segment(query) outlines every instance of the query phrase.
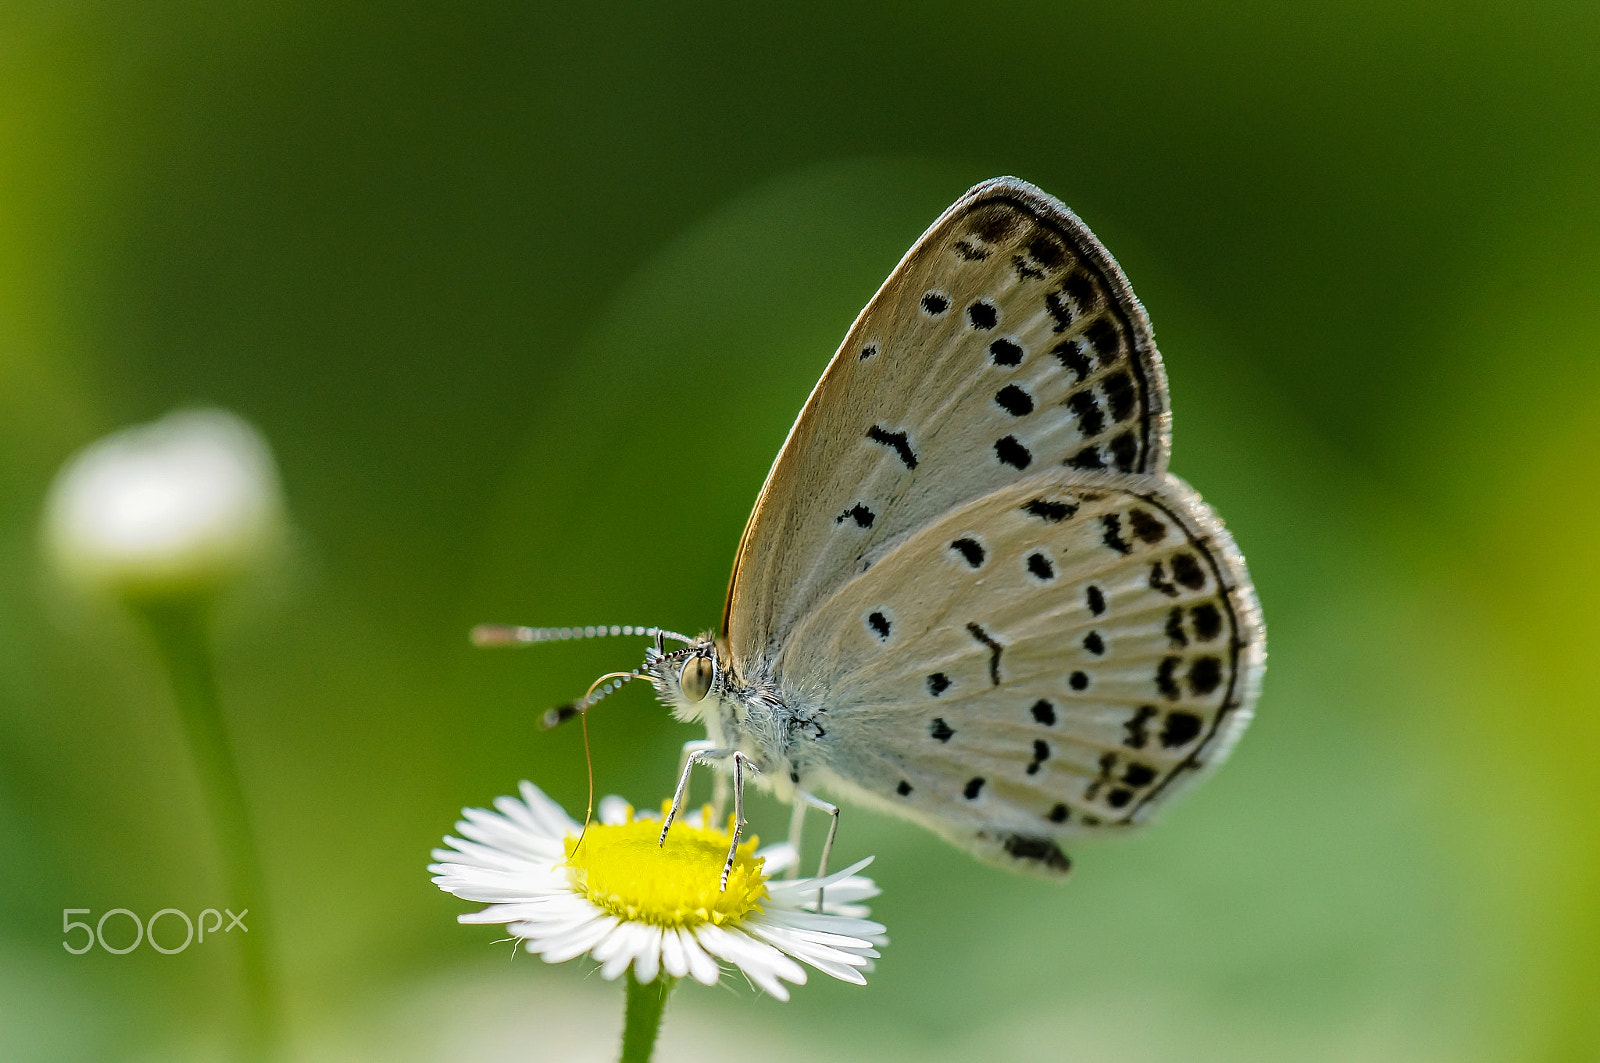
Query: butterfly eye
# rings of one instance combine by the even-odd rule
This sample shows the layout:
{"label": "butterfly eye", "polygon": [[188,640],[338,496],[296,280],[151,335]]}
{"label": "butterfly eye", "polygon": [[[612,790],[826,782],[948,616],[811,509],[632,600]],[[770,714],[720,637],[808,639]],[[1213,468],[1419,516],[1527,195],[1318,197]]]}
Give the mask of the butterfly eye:
{"label": "butterfly eye", "polygon": [[713,664],[707,657],[694,656],[687,661],[680,672],[679,679],[680,686],[686,698],[692,702],[699,702],[706,696],[711,686],[713,675]]}

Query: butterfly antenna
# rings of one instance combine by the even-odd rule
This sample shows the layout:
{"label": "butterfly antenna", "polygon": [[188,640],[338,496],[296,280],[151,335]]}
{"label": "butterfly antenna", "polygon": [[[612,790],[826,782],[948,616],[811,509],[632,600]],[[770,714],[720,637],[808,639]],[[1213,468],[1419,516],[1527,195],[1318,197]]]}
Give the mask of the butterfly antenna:
{"label": "butterfly antenna", "polygon": [[547,710],[540,719],[540,729],[549,730],[575,717],[584,715],[588,708],[602,700],[632,680],[647,677],[639,669],[628,672],[607,673],[596,680],[582,698]]}
{"label": "butterfly antenna", "polygon": [[581,720],[586,767],[588,790],[585,820],[574,850],[582,845],[591,820],[594,802],[594,776],[591,750],[587,728],[587,709],[632,680],[641,677],[641,673],[636,670],[629,672],[616,672],[603,675],[593,682],[581,700],[547,711],[541,721],[544,729],[550,729],[577,714]]}
{"label": "butterfly antenna", "polygon": [[615,636],[638,636],[658,639],[669,638],[687,645],[695,641],[688,636],[654,626],[630,625],[594,625],[579,627],[534,627],[498,624],[480,624],[471,629],[471,641],[479,647],[494,647]]}

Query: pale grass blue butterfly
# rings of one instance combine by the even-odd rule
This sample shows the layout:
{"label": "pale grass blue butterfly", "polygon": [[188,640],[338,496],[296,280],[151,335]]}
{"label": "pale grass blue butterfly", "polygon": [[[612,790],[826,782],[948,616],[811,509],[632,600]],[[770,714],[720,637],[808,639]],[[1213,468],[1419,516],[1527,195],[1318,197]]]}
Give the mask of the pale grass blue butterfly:
{"label": "pale grass blue butterfly", "polygon": [[737,551],[720,630],[694,638],[651,627],[542,628],[483,626],[474,632],[481,645],[628,634],[654,638],[641,669],[603,677],[582,700],[546,715],[548,724],[572,716],[634,677],[647,677],[679,720],[704,722],[708,738],[687,744],[672,813],[681,807],[695,762],[731,769],[736,826],[743,827],[743,785],[748,776],[794,804],[793,842],[807,806],[833,816],[821,859],[824,873],[840,811],[819,793],[905,816],[993,864],[1058,876],[1070,868],[1059,841],[1133,827],[1224,759],[1248,722],[1264,668],[1264,625],[1244,560],[1216,514],[1185,483],[1166,472],[1171,432],[1165,376],[1146,315],[1117,264],[1081,221],[1056,199],[1015,178],[997,178],[970,189],[917,241],[854,323],[798,417],[761,490]]}

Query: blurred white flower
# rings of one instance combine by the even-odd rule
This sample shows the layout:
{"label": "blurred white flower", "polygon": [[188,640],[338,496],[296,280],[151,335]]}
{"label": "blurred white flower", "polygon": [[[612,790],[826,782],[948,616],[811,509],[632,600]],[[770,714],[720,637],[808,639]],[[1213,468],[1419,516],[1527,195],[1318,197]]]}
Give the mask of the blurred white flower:
{"label": "blurred white flower", "polygon": [[213,590],[268,554],[281,540],[285,527],[284,505],[276,467],[266,441],[251,425],[225,410],[180,410],[161,420],[119,431],[88,446],[66,464],[51,487],[45,511],[45,546],[60,569],[75,582],[129,597],[180,595]]}
{"label": "blurred white flower", "polygon": [[[459,916],[462,923],[507,923],[512,934],[552,964],[590,954],[605,979],[615,979],[631,967],[639,983],[654,982],[661,974],[715,985],[721,974],[720,961],[734,965],[775,999],[789,999],[783,981],[803,985],[807,976],[797,959],[835,978],[862,985],[884,940],[884,926],[866,919],[867,909],[858,903],[879,893],[872,881],[857,874],[871,858],[824,878],[770,879],[770,875],[787,867],[797,854],[786,844],[756,855],[753,841],[741,845],[725,891],[718,884],[732,836],[705,824],[707,809],[679,821],[659,846],[660,819],[638,815],[618,797],[602,801],[600,822],[590,825],[579,846],[580,825],[531,783],[521,783],[521,798],[497,798],[496,810],[466,809],[457,829],[466,839],[447,837],[429,869],[440,888],[467,900],[491,903],[484,911]],[[825,911],[811,911],[819,889],[825,889]]]}

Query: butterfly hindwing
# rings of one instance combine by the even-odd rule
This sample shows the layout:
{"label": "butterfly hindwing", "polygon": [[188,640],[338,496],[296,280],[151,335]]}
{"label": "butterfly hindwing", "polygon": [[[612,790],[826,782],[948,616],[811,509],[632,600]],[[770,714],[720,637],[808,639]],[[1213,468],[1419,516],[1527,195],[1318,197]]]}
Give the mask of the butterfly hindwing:
{"label": "butterfly hindwing", "polygon": [[739,548],[722,627],[738,667],[763,673],[798,621],[907,534],[955,507],[1047,469],[1103,469],[1129,474],[1162,472],[1167,460],[1168,428],[1165,380],[1146,316],[1114,261],[1084,225],[1058,201],[1024,182],[1004,177],[977,186],[948,210],[913,247],[856,321],[799,416],[765,483]]}
{"label": "butterfly hindwing", "polygon": [[816,705],[817,739],[805,746],[803,770],[843,793],[918,820],[986,859],[1048,871],[1065,869],[1052,839],[1134,824],[1222,758],[1248,720],[1264,664],[1264,634],[1244,561],[1215,515],[1183,483],[1165,474],[1128,477],[1060,470],[1040,472],[958,507],[910,535],[818,605],[788,637],[773,667],[774,680],[800,703]]}

